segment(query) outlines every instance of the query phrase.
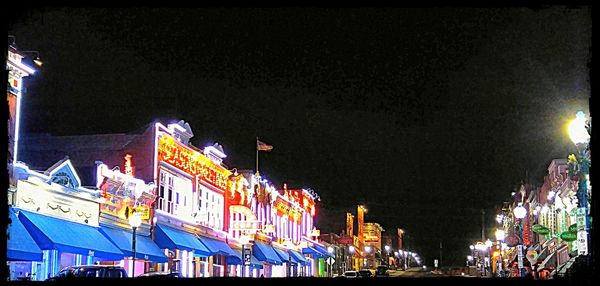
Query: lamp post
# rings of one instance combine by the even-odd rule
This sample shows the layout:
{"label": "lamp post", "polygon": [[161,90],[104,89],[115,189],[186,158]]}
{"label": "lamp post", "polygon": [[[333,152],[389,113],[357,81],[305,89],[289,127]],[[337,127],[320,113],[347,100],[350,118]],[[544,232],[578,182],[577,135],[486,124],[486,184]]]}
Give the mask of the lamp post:
{"label": "lamp post", "polygon": [[520,277],[523,277],[525,274],[525,269],[523,266],[523,230],[522,219],[527,215],[527,211],[522,205],[522,203],[518,203],[520,204],[513,210],[513,212],[515,216],[518,220],[517,231],[519,239],[519,243],[517,246],[517,250],[518,260],[520,271]]}
{"label": "lamp post", "polygon": [[129,216],[128,221],[129,219],[129,224],[132,228],[132,252],[133,256],[132,265],[133,263],[132,272],[132,277],[135,277],[135,270],[136,250],[136,232],[137,228],[141,225],[142,220],[140,214],[141,213],[135,212]]}
{"label": "lamp post", "polygon": [[501,274],[503,269],[503,260],[501,243],[503,242],[505,238],[505,234],[504,230],[500,229],[498,229],[495,231],[496,241],[499,251],[499,263],[496,262],[496,272]]}
{"label": "lamp post", "polygon": [[391,247],[389,245],[385,245],[384,248],[386,252],[386,265],[389,264],[389,259]]}
{"label": "lamp post", "polygon": [[362,265],[365,266],[366,263],[366,266],[369,267],[369,254],[371,250],[371,247],[369,246],[365,246],[364,248],[365,256],[365,260],[366,260],[364,264]]}
{"label": "lamp post", "polygon": [[578,255],[588,255],[588,248],[590,238],[588,232],[589,228],[588,209],[588,193],[589,169],[591,162],[589,151],[589,144],[591,129],[591,121],[586,121],[584,112],[578,111],[575,118],[569,125],[569,136],[573,143],[577,146],[578,152],[578,157],[573,155],[569,156],[569,174],[578,181],[577,197],[578,201],[577,219],[578,223]]}
{"label": "lamp post", "polygon": [[491,253],[491,249],[493,245],[493,242],[489,239],[488,238],[485,242],[486,250],[484,261],[484,267],[489,267],[490,269],[490,274],[492,273],[491,268],[491,257],[492,257]]}
{"label": "lamp post", "polygon": [[351,245],[349,247],[349,255],[350,253],[349,257],[351,258],[349,260],[350,264],[349,262],[350,269],[353,269],[353,258],[355,251],[355,247]]}
{"label": "lamp post", "polygon": [[475,248],[474,245],[470,245],[469,247],[471,251],[471,256],[474,257],[474,252]]}
{"label": "lamp post", "polygon": [[241,276],[242,278],[245,277],[245,269],[246,265],[245,256],[245,250],[246,244],[250,243],[249,242],[249,238],[246,234],[242,234],[239,239],[242,247],[242,261]]}

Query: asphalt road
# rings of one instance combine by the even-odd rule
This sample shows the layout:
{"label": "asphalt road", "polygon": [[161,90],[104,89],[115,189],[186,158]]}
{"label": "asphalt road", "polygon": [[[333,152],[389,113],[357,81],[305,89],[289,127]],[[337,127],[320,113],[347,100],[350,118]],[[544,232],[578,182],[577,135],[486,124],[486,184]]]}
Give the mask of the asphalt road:
{"label": "asphalt road", "polygon": [[409,277],[413,278],[430,277],[439,277],[443,275],[440,275],[432,274],[430,269],[424,270],[426,269],[420,268],[410,268],[405,271],[399,270],[389,270],[388,272],[391,278],[392,277]]}

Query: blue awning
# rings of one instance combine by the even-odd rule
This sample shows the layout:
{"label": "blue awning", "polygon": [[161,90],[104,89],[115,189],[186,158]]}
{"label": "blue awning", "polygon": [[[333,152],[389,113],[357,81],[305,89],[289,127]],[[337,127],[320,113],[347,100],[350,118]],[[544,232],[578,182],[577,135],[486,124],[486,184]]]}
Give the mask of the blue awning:
{"label": "blue awning", "polygon": [[[228,265],[241,265],[242,263],[242,254],[241,249],[233,249],[235,256],[228,256],[226,257],[226,261]],[[263,267],[262,263],[256,258],[254,254],[252,254],[251,258],[250,267],[256,268],[258,269],[262,269]]]}
{"label": "blue awning", "polygon": [[296,262],[292,260],[291,255],[287,251],[279,249],[275,247],[273,247],[273,248],[275,252],[283,263],[291,262],[294,263]]}
{"label": "blue awning", "polygon": [[194,234],[172,228],[161,224],[156,225],[155,241],[158,246],[163,249],[177,249],[189,251],[194,251],[195,254],[201,256],[210,256],[212,255],[209,249],[204,246],[200,241]]}
{"label": "blue awning", "polygon": [[212,254],[212,255],[216,255],[235,256],[236,254],[227,243],[214,239],[206,237],[200,236],[199,238],[202,243],[209,249]]}
{"label": "blue awning", "polygon": [[308,264],[309,262],[303,255],[293,250],[289,250],[292,256],[292,259],[297,263],[304,265]]}
{"label": "blue awning", "polygon": [[43,261],[43,255],[42,251],[17,217],[14,210],[11,207],[9,211],[10,223],[8,226],[7,249],[7,261]]}
{"label": "blue awning", "polygon": [[[168,257],[163,252],[150,237],[140,235],[136,232],[136,258],[139,258],[152,261],[158,263],[163,263],[168,261]],[[117,229],[102,225],[100,231],[110,240],[127,256],[133,256],[132,249],[132,230]]]}
{"label": "blue awning", "polygon": [[264,244],[259,242],[255,242],[253,246],[253,254],[261,261],[266,262],[271,264],[280,265],[282,262],[279,258],[274,249],[269,245]]}
{"label": "blue awning", "polygon": [[312,255],[316,257],[321,258],[325,256],[320,252],[314,248],[312,247],[304,247],[306,248],[302,248],[302,254],[307,254]]}
{"label": "blue awning", "polygon": [[21,210],[19,217],[20,220],[42,250],[56,249],[62,252],[92,256],[109,260],[121,260],[125,255],[108,239],[99,231],[99,228],[69,221],[29,212]]}
{"label": "blue awning", "polygon": [[313,243],[313,248],[318,251],[321,255],[323,257],[328,256],[333,257],[333,255],[329,253],[325,247],[315,243]]}

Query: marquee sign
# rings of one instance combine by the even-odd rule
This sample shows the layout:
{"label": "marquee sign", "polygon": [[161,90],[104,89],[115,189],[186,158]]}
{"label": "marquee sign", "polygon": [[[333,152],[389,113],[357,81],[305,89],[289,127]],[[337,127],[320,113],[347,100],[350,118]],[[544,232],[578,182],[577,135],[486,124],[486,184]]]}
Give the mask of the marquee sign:
{"label": "marquee sign", "polygon": [[198,176],[216,187],[223,190],[227,190],[228,180],[228,176],[232,174],[230,171],[216,164],[210,159],[199,152],[192,149],[181,144],[171,136],[166,134],[162,134],[159,139],[158,154],[158,160],[164,161],[189,174],[194,176]]}

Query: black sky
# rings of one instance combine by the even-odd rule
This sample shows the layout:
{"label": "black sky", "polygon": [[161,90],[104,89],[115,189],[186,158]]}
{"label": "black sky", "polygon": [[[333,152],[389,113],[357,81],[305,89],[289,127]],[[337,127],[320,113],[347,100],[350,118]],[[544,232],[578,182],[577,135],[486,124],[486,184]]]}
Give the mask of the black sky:
{"label": "black sky", "polygon": [[439,241],[443,240],[445,263],[462,265],[468,244],[480,236],[480,209],[487,209],[491,236],[494,206],[507,199],[511,191],[528,174],[531,183],[540,183],[552,158],[564,158],[574,151],[563,126],[579,108],[588,111],[589,73],[586,65],[591,59],[591,9],[555,7],[536,11],[526,8],[498,9],[251,9],[50,9],[31,11],[8,27],[20,50],[37,50],[46,63],[39,73],[27,79],[23,111],[22,133],[82,134],[128,132],[141,128],[157,118],[188,120],[196,136],[192,140],[197,147],[217,141],[225,147],[228,167],[254,168],[256,136],[275,147],[271,153],[261,153],[261,172],[277,184],[286,183],[292,187],[311,187],[323,197],[317,221],[323,232],[341,232],[347,211],[356,212],[356,204],[365,203],[369,210],[365,220],[378,222],[393,235],[395,227],[403,227],[409,235],[409,243],[425,256],[428,265],[438,253]]}

